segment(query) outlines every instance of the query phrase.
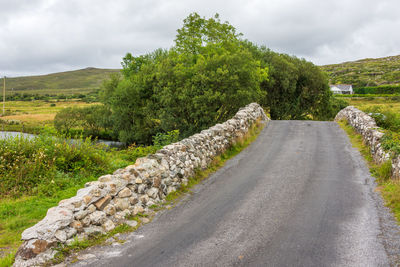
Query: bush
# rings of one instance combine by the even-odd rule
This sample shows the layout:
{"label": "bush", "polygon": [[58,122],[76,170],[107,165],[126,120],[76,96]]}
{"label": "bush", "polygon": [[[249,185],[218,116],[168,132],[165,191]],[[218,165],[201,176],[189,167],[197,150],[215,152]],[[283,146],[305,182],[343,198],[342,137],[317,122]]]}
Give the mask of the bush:
{"label": "bush", "polygon": [[38,194],[50,195],[71,183],[72,177],[77,177],[88,174],[93,175],[102,173],[110,166],[106,156],[106,152],[98,146],[94,145],[89,139],[74,142],[57,138],[42,134],[35,138],[31,139],[21,136],[0,140],[0,175],[2,178],[2,183],[0,183],[0,195],[3,196],[7,195],[12,196]]}
{"label": "bush", "polygon": [[380,86],[372,86],[356,88],[355,87],[354,92],[357,94],[391,94],[400,93],[400,85],[382,85]]}
{"label": "bush", "polygon": [[159,133],[154,136],[153,137],[153,145],[149,146],[144,146],[133,144],[130,145],[127,150],[121,151],[120,152],[123,156],[124,159],[134,162],[137,158],[142,157],[144,157],[150,154],[154,154],[156,151],[169,144],[174,143],[179,141],[179,130],[175,130],[165,133]]}
{"label": "bush", "polygon": [[382,148],[386,151],[391,153],[393,157],[400,155],[400,134],[391,132],[392,131],[386,131],[384,136],[383,136],[381,140]]}
{"label": "bush", "polygon": [[96,136],[100,135],[102,130],[108,130],[111,125],[110,117],[111,119],[111,113],[110,109],[103,105],[92,105],[85,107],[71,107],[63,109],[56,114],[54,121],[54,125],[58,132],[66,135],[70,135],[75,132],[76,134],[76,129],[81,130],[77,132],[80,134],[85,133],[85,136],[89,136],[92,135]]}
{"label": "bush", "polygon": [[102,95],[103,103],[109,106],[112,111],[114,134],[122,142],[129,143],[150,144],[154,135],[159,132],[167,132],[177,128],[183,137],[190,135],[233,116],[238,109],[252,102],[260,101],[265,94],[260,88],[260,84],[268,78],[268,67],[262,67],[260,62],[241,42],[235,28],[226,22],[222,24],[217,15],[209,19],[205,19],[194,13],[187,17],[182,28],[178,30],[174,47],[168,50],[157,50],[152,53],[134,58],[129,52],[123,59],[123,78],[115,76],[109,81],[105,83]]}
{"label": "bush", "polygon": [[364,110],[370,115],[370,116],[374,118],[378,126],[387,130],[393,131],[396,132],[400,132],[400,114],[387,110],[386,110],[381,107],[373,106],[375,107],[368,108]]}

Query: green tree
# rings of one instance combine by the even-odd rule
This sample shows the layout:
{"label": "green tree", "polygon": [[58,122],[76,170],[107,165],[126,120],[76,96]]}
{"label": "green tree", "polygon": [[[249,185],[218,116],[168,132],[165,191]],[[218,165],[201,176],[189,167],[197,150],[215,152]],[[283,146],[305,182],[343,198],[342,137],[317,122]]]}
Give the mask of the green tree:
{"label": "green tree", "polygon": [[115,78],[106,84],[103,93],[105,97],[104,103],[110,106],[113,112],[114,132],[122,142],[150,143],[154,135],[159,132],[179,131],[183,137],[194,133],[230,117],[241,107],[253,101],[258,101],[264,97],[260,84],[268,78],[268,69],[261,67],[261,62],[255,58],[241,42],[235,29],[226,22],[222,24],[217,16],[209,19],[202,18],[195,12],[185,19],[183,27],[179,29],[176,39],[176,46],[167,51],[159,50],[143,56],[135,57],[128,53],[124,58],[122,63],[123,69],[123,79],[119,80]]}
{"label": "green tree", "polygon": [[326,77],[317,66],[305,60],[284,54],[280,54],[272,51],[264,47],[259,47],[248,41],[244,41],[243,45],[247,47],[256,58],[260,59],[262,67],[267,66],[269,69],[269,80],[265,81],[261,83],[261,89],[266,92],[266,97],[261,102],[262,105],[269,108],[271,118],[280,120],[283,119],[324,119],[332,117],[331,95]]}

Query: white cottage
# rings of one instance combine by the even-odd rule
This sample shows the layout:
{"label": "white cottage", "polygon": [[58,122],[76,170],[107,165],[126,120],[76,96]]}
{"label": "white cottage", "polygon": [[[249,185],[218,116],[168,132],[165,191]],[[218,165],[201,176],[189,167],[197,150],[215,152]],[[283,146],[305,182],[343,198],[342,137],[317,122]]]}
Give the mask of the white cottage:
{"label": "white cottage", "polygon": [[353,94],[354,92],[352,86],[353,85],[345,84],[339,84],[335,85],[330,85],[330,89],[333,93],[334,94]]}

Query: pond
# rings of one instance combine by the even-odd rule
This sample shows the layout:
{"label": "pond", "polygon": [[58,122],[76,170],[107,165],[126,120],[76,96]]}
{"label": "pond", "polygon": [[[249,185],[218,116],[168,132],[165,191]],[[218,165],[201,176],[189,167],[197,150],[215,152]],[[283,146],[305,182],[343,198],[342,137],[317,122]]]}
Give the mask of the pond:
{"label": "pond", "polygon": [[[32,134],[18,132],[8,131],[0,131],[0,139],[4,139],[8,137],[24,136],[25,137],[29,139],[36,137],[36,135]],[[107,140],[98,139],[96,143],[100,143],[110,147],[123,147],[124,145],[125,144],[120,142]],[[73,142],[77,141],[73,139],[72,139]]]}

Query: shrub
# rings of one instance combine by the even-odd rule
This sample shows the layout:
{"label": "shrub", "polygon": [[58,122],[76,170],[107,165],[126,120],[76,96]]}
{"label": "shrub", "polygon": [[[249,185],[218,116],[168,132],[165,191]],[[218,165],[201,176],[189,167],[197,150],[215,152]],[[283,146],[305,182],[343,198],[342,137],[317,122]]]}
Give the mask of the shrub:
{"label": "shrub", "polygon": [[395,157],[399,155],[400,155],[400,134],[389,131],[386,131],[384,136],[382,137],[381,141],[382,147],[385,151],[389,152]]}
{"label": "shrub", "polygon": [[374,118],[378,126],[387,130],[393,131],[396,132],[400,132],[400,114],[391,111],[378,106],[374,106],[366,109],[364,110],[369,113],[370,116]]}
{"label": "shrub", "polygon": [[[104,150],[87,139],[74,142],[49,136],[49,135],[42,134],[35,138],[31,139],[21,136],[7,138],[0,141],[0,175],[2,178],[2,183],[0,183],[0,195],[3,196],[7,195],[12,196],[36,194],[44,194],[49,195],[73,182],[71,177],[78,177],[86,175],[94,175],[102,173],[110,167]],[[50,186],[54,191],[49,190]]]}

